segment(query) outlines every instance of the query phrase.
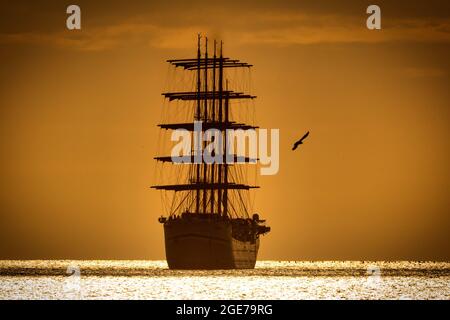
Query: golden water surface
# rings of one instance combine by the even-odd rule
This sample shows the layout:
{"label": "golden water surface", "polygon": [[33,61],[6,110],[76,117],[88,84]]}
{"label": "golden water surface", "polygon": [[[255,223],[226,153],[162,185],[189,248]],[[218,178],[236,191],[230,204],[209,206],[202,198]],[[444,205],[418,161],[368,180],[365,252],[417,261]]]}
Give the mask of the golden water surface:
{"label": "golden water surface", "polygon": [[80,261],[56,260],[22,261],[2,260],[0,264],[0,299],[450,299],[450,262],[416,262],[410,261],[386,262],[328,261],[323,262],[277,261],[260,261],[254,270],[177,271],[168,269],[165,261],[108,261],[104,260]]}

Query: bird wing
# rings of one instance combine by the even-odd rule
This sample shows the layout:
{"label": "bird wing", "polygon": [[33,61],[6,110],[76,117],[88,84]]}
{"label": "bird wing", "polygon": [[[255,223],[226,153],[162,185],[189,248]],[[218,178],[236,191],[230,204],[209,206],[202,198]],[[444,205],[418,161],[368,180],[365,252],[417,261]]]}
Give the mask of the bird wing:
{"label": "bird wing", "polygon": [[300,139],[300,143],[301,142],[309,136],[310,132],[309,131]]}

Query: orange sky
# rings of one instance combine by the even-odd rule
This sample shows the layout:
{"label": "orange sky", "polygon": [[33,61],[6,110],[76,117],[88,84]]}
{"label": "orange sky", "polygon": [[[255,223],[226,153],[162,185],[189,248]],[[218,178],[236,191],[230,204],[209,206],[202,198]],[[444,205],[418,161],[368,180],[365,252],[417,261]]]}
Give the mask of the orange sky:
{"label": "orange sky", "polygon": [[[377,2],[382,11],[382,31],[368,31],[365,26],[367,1],[349,1],[344,5],[336,1],[229,1],[225,2],[189,1],[76,1],[82,9],[82,31],[65,30],[67,2],[43,1],[1,2],[0,23],[0,224],[0,259],[43,258],[94,259],[164,259],[163,231],[156,218],[163,213],[159,193],[148,188],[154,183],[157,137],[168,67],[165,59],[193,57],[197,32],[225,40],[226,55],[253,63],[252,74],[258,124],[262,128],[280,128],[281,150],[279,175],[259,177],[261,188],[256,191],[255,209],[267,220],[273,231],[262,239],[260,259],[316,260],[345,259],[359,260],[392,259],[449,260],[448,237],[450,229],[450,153],[449,58],[450,48],[450,6],[447,1],[419,1],[412,6],[406,1]],[[290,145],[309,129],[312,134],[298,152],[291,152]]]}

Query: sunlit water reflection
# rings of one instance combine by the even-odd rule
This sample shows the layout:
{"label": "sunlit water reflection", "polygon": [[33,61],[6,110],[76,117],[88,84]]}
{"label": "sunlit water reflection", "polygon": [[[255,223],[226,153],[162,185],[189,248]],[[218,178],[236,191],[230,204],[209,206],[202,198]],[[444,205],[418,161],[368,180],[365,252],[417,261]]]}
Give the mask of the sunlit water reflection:
{"label": "sunlit water reflection", "polygon": [[438,262],[308,262],[260,261],[254,270],[180,271],[168,270],[165,261],[0,261],[0,299],[450,299],[450,263]]}

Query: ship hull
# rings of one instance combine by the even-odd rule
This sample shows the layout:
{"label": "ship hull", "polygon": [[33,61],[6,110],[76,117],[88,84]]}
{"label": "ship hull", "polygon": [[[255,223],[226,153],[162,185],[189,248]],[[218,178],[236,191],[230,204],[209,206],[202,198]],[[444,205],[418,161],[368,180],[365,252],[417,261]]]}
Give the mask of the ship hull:
{"label": "ship hull", "polygon": [[214,218],[202,217],[200,218],[192,218],[168,220],[164,224],[166,258],[170,269],[251,269],[255,267],[259,245],[259,239],[256,234],[247,239],[240,239],[232,234],[236,232],[236,227],[230,219],[220,219]]}

